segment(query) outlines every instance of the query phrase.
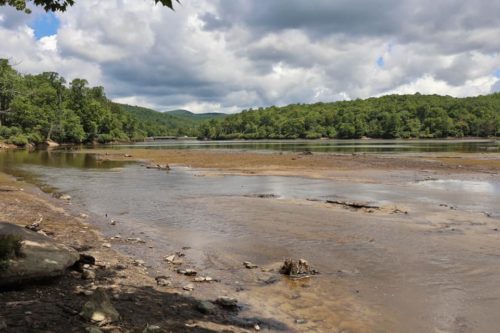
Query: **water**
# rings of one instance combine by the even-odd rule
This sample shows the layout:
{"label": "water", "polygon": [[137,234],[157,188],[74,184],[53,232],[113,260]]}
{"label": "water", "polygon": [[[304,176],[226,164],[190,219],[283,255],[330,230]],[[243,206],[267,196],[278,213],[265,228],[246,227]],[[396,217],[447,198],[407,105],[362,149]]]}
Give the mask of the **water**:
{"label": "water", "polygon": [[135,147],[139,148],[158,149],[229,149],[263,151],[289,151],[296,152],[305,151],[329,153],[419,153],[427,152],[470,153],[484,152],[489,153],[500,152],[500,141],[495,139],[489,140],[387,140],[371,139],[369,140],[273,140],[223,141],[191,141],[187,140],[171,141],[158,141],[137,143],[133,145],[118,145],[112,146],[116,149]]}
{"label": "water", "polygon": [[[163,256],[184,246],[192,247],[188,254],[190,262],[205,273],[222,280],[221,286],[230,294],[242,284],[246,289],[238,296],[246,300],[249,310],[290,323],[299,318],[307,318],[309,323],[296,329],[300,331],[336,332],[331,327],[359,332],[392,331],[418,332],[431,331],[455,332],[457,320],[473,328],[469,331],[495,332],[500,296],[496,286],[500,280],[498,246],[499,237],[491,233],[500,216],[500,180],[493,178],[479,179],[457,179],[405,180],[389,183],[360,183],[278,176],[208,176],[196,170],[180,167],[168,172],[145,168],[136,163],[97,160],[90,154],[50,151],[12,151],[0,153],[0,169],[40,185],[46,189],[70,194],[74,204],[98,216],[118,220],[118,226],[103,228],[105,235],[121,234],[124,238],[139,235],[155,246],[153,250],[116,245],[115,247],[161,267]],[[261,272],[250,273],[241,268],[241,261],[250,260],[262,266],[272,265],[286,257],[307,258],[324,274],[304,285],[280,283],[266,287],[259,281]],[[366,201],[384,206],[408,209],[410,215],[352,212],[320,203],[328,199]],[[250,147],[242,148],[241,143],[216,144],[219,148],[262,150],[261,143],[249,143]],[[309,143],[280,144],[279,149],[304,150]],[[258,194],[273,194],[277,199],[257,199]],[[193,147],[208,147],[212,144],[195,143]],[[167,143],[165,147],[178,147],[178,143]]]}

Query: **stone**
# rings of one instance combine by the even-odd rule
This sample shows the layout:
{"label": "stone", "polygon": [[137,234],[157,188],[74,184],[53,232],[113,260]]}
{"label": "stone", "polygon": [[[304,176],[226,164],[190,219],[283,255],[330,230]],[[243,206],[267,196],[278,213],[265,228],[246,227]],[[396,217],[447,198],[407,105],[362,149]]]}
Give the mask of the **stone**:
{"label": "stone", "polygon": [[259,325],[257,324],[254,325],[254,330],[256,331],[260,331],[261,329]]}
{"label": "stone", "polygon": [[251,262],[247,261],[246,261],[242,264],[248,269],[255,269],[259,267]]}
{"label": "stone", "polygon": [[87,280],[95,280],[96,276],[95,272],[91,270],[88,269],[84,269],[82,273],[82,279]]}
{"label": "stone", "polygon": [[237,299],[225,296],[221,296],[216,299],[215,303],[224,308],[233,309],[237,308],[238,299],[237,301]]}
{"label": "stone", "polygon": [[202,301],[198,303],[197,308],[198,311],[204,314],[213,314],[216,310],[216,309],[215,305],[211,302],[207,301]]}
{"label": "stone", "polygon": [[311,268],[306,260],[300,259],[297,261],[290,259],[286,259],[283,265],[280,270],[281,274],[287,275],[293,278],[298,278],[313,275],[319,274],[319,272]]}
{"label": "stone", "polygon": [[107,248],[111,248],[111,244],[109,243],[104,243],[103,242],[102,247]]}
{"label": "stone", "polygon": [[160,327],[156,325],[150,325],[148,324],[145,329],[144,329],[142,333],[160,333],[162,332],[161,327]]}
{"label": "stone", "polygon": [[191,269],[179,269],[178,268],[177,273],[180,274],[188,276],[196,276],[197,274],[197,272],[195,270]]}
{"label": "stone", "polygon": [[0,222],[0,237],[5,236],[11,236],[19,239],[19,245],[18,254],[8,260],[5,268],[0,271],[0,286],[13,285],[19,285],[30,281],[56,277],[62,275],[65,270],[74,265],[79,258],[79,255],[77,251],[40,234],[19,226],[5,222]]}
{"label": "stone", "polygon": [[60,200],[69,201],[71,200],[71,196],[67,194],[64,194],[59,197]]}
{"label": "stone", "polygon": [[136,259],[137,260],[133,260],[133,262],[132,262],[134,266],[143,266],[145,265],[145,261]]}
{"label": "stone", "polygon": [[175,259],[175,255],[171,255],[166,257],[165,256],[164,260],[169,263],[172,263]]}
{"label": "stone", "polygon": [[183,288],[183,290],[190,291],[194,290],[194,285],[190,283],[190,284],[185,285]]}
{"label": "stone", "polygon": [[169,286],[172,284],[168,277],[164,276],[159,276],[155,278],[157,285],[160,286],[164,287]]}
{"label": "stone", "polygon": [[109,322],[114,322],[120,319],[120,315],[119,314],[112,304],[109,297],[106,292],[103,288],[97,288],[92,295],[89,300],[84,305],[80,314],[84,318],[91,321],[96,322],[100,322],[104,321]]}

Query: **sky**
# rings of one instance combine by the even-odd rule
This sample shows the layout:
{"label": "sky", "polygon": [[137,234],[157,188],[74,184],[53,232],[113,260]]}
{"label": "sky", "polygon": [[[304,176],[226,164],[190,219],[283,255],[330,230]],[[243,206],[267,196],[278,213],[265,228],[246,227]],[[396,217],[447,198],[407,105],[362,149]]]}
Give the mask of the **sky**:
{"label": "sky", "polygon": [[0,7],[0,58],[9,58],[17,70],[23,73],[39,73],[45,71],[57,71],[69,81],[77,77],[87,79],[91,85],[103,85],[109,97],[115,101],[154,108],[161,111],[181,108],[197,112],[237,112],[243,109],[297,103],[327,102],[393,94],[415,93],[448,95],[460,97],[486,94],[500,90],[500,1],[484,0],[309,0],[182,0],[175,12],[163,7],[155,6],[153,0],[77,0],[75,5],[64,13],[48,14],[37,8],[29,15],[7,7]]}

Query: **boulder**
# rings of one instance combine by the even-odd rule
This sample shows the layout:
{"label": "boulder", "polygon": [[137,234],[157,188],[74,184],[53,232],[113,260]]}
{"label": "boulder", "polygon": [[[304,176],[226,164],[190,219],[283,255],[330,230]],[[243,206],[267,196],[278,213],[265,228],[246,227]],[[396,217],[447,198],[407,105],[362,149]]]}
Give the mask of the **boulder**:
{"label": "boulder", "polygon": [[20,245],[17,254],[7,260],[0,271],[0,286],[19,284],[34,280],[39,280],[59,276],[68,268],[72,266],[79,260],[79,256],[78,252],[43,235],[13,224],[5,222],[0,222],[0,237],[14,237],[18,239]]}
{"label": "boulder", "polygon": [[197,306],[197,310],[204,314],[212,314],[216,312],[216,308],[214,304],[211,302],[205,301],[201,301]]}
{"label": "boulder", "polygon": [[91,321],[96,322],[114,322],[120,319],[120,315],[119,314],[112,304],[109,297],[103,288],[97,288],[94,292],[90,297],[89,301],[85,303],[80,314],[84,318]]}

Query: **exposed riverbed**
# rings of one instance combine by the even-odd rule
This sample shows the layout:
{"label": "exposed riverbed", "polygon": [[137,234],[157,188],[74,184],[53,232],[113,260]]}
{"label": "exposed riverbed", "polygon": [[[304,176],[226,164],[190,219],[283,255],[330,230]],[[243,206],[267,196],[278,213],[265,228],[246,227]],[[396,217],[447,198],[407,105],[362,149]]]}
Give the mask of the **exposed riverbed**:
{"label": "exposed riverbed", "polygon": [[[356,179],[316,179],[297,177],[227,174],[175,165],[170,172],[145,168],[141,163],[99,160],[90,155],[52,152],[11,152],[1,157],[4,170],[31,180],[50,189],[71,194],[73,205],[109,221],[116,220],[116,225],[101,224],[105,236],[140,237],[148,242],[143,245],[132,245],[122,242],[113,243],[114,247],[147,261],[155,274],[173,274],[162,257],[184,247],[191,247],[186,252],[186,263],[221,281],[216,287],[200,284],[194,291],[202,297],[213,297],[223,292],[243,300],[245,315],[272,318],[285,325],[270,328],[312,332],[497,332],[500,295],[496,287],[500,280],[500,181],[496,173],[462,173],[445,175],[428,170],[377,173],[371,181]],[[275,268],[286,257],[305,258],[323,274],[311,279],[295,282],[279,279],[275,282],[276,274],[245,269],[241,262],[249,260],[265,268]],[[329,201],[362,201],[381,207],[372,211],[349,209],[341,205],[325,203]]]}

